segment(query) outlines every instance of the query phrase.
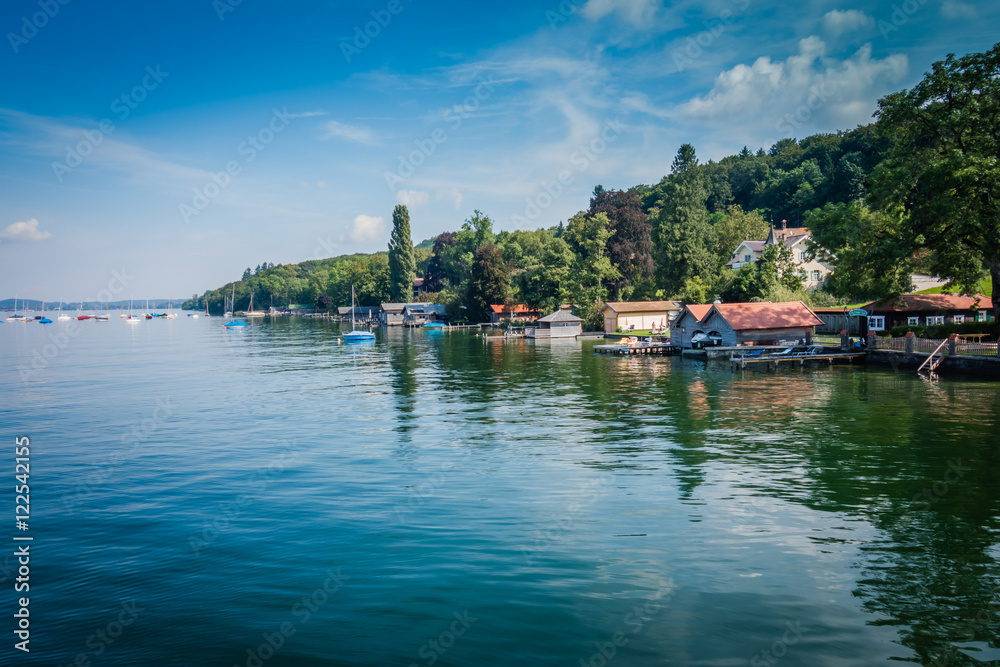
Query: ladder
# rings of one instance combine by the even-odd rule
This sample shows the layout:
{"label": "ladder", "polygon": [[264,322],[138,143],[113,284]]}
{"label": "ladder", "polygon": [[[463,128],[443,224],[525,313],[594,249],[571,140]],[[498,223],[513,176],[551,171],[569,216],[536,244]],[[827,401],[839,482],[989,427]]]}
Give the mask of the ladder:
{"label": "ladder", "polygon": [[926,367],[929,365],[928,372],[933,374],[938,366],[943,362],[945,355],[937,355],[940,351],[947,343],[949,339],[945,339],[941,343],[928,357],[918,369],[918,374]]}

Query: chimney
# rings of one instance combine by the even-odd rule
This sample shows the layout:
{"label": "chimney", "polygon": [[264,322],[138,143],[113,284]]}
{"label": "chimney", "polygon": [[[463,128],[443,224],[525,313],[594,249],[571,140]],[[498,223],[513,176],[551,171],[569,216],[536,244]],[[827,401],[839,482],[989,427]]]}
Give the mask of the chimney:
{"label": "chimney", "polygon": [[787,230],[787,221],[788,220],[784,219],[782,221],[782,228],[783,230]]}

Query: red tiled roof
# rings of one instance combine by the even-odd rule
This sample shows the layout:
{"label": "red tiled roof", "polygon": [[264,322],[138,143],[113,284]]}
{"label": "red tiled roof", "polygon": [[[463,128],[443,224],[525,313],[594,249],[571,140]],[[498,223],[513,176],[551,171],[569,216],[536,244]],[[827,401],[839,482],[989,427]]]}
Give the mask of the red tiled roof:
{"label": "red tiled roof", "polygon": [[[877,312],[903,312],[912,311],[916,312],[933,311],[967,311],[977,307],[981,310],[989,310],[993,308],[991,298],[984,295],[970,297],[951,294],[907,294],[900,297],[904,304],[881,302],[866,304],[864,308]],[[978,297],[978,307],[975,301]]]}
{"label": "red tiled roof", "polygon": [[649,312],[660,311],[676,311],[682,309],[677,303],[672,301],[646,301],[644,302],[607,302],[604,308],[609,308],[617,313]]}
{"label": "red tiled roof", "polygon": [[825,324],[803,302],[794,302],[772,303],[768,302],[752,303],[715,304],[712,309],[720,314],[735,331],[792,328],[817,326]]}

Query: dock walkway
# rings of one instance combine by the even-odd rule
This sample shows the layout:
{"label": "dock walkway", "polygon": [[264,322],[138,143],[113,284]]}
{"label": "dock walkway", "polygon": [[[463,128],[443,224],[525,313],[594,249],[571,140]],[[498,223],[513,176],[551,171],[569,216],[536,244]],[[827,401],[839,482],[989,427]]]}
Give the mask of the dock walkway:
{"label": "dock walkway", "polygon": [[595,353],[625,356],[634,355],[652,355],[673,356],[680,353],[680,346],[667,343],[639,343],[632,345],[595,345],[594,348]]}
{"label": "dock walkway", "polygon": [[745,369],[748,365],[753,366],[765,363],[765,369],[770,369],[772,363],[776,371],[779,364],[783,362],[799,362],[802,367],[807,361],[826,362],[831,365],[836,361],[846,361],[851,364],[856,359],[865,359],[866,353],[839,352],[835,353],[826,353],[807,355],[764,355],[755,357],[743,355],[730,357],[731,369]]}

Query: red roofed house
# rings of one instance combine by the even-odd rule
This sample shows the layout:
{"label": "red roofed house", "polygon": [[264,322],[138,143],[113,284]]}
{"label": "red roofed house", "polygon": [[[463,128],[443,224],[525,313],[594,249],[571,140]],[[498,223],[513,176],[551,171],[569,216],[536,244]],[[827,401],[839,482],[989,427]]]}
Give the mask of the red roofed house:
{"label": "red roofed house", "polygon": [[670,327],[672,322],[680,312],[682,308],[680,303],[672,301],[646,301],[642,302],[611,302],[605,303],[601,310],[604,316],[604,327],[605,333],[615,333],[619,328],[626,332],[633,330],[648,330],[654,327],[661,328]]}
{"label": "red roofed house", "polygon": [[815,327],[824,324],[803,302],[772,303],[768,302],[750,303],[714,304],[699,323],[700,328],[712,338],[719,339],[722,346],[732,346],[760,344],[781,344],[785,342],[810,340]]}
{"label": "red roofed house", "polygon": [[970,297],[951,294],[909,294],[900,296],[897,302],[887,301],[868,304],[862,308],[869,311],[868,331],[887,331],[897,326],[921,326],[969,322],[976,321],[983,322],[990,321],[990,313],[993,307],[991,298],[984,295]]}
{"label": "red roofed house", "polygon": [[509,320],[513,322],[534,322],[540,315],[539,311],[535,310],[524,304],[511,305],[491,305],[491,322],[495,324],[503,320]]}

